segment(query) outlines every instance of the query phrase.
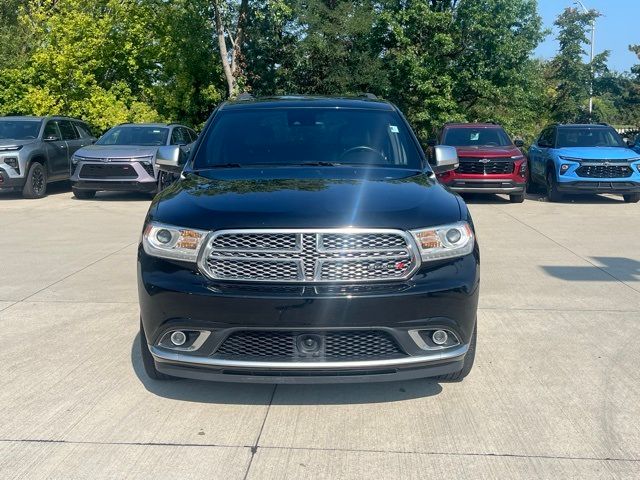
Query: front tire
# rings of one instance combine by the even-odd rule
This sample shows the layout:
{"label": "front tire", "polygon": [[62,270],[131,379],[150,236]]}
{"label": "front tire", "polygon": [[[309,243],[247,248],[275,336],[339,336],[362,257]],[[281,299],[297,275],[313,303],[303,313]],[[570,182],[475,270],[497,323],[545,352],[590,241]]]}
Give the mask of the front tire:
{"label": "front tire", "polygon": [[549,170],[547,174],[547,197],[550,202],[560,202],[563,198],[562,194],[558,190],[557,181],[553,172],[553,171]]}
{"label": "front tire", "polygon": [[141,356],[144,370],[148,377],[152,379],[162,381],[171,380],[175,378],[160,372],[156,368],[155,361],[149,349],[142,322],[140,320],[140,331],[139,335],[140,341]]}
{"label": "front tire", "polygon": [[42,198],[46,195],[47,183],[47,174],[45,166],[41,163],[33,162],[30,166],[27,175],[25,184],[22,193],[24,198],[35,199]]}
{"label": "front tire", "polygon": [[460,371],[444,375],[437,377],[440,381],[449,381],[454,382],[463,380],[471,371],[474,363],[476,353],[477,333],[477,324],[475,325],[468,351],[465,357],[463,367]]}
{"label": "front tire", "polygon": [[521,194],[515,194],[509,195],[509,199],[511,203],[523,203],[525,199],[525,194],[523,193]]}
{"label": "front tire", "polygon": [[624,202],[627,203],[638,203],[640,200],[640,193],[635,193],[633,194],[629,194],[623,195]]}
{"label": "front tire", "polygon": [[92,199],[96,196],[96,191],[92,190],[85,190],[72,188],[73,194],[77,199],[85,200]]}

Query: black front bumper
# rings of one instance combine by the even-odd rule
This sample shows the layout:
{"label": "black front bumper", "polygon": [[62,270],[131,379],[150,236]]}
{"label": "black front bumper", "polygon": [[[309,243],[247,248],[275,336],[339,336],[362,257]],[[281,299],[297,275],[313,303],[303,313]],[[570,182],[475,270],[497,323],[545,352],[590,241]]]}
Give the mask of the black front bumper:
{"label": "black front bumper", "polygon": [[[393,380],[443,375],[461,370],[475,325],[479,286],[478,250],[468,256],[423,267],[411,280],[399,283],[340,286],[257,285],[251,284],[213,283],[189,266],[177,264],[151,257],[139,249],[138,282],[141,317],[147,341],[154,356],[157,370],[170,375],[191,378],[243,382],[290,383],[324,383]],[[343,330],[370,330],[383,331],[391,335],[403,352],[402,358],[334,361],[300,361],[292,359],[273,360],[249,358],[220,358],[215,352],[231,333],[246,330],[270,331],[274,330],[319,333]],[[213,332],[197,352],[178,352],[158,346],[158,342],[167,332],[176,329],[199,329]],[[460,338],[460,345],[443,350],[427,351],[420,348],[412,338],[410,331],[426,328],[446,328]]]}
{"label": "black front bumper", "polygon": [[498,194],[521,194],[525,193],[526,187],[526,183],[520,183],[510,180],[503,180],[490,179],[486,180],[454,180],[446,185],[450,190],[459,193],[475,193]]}
{"label": "black front bumper", "polygon": [[4,170],[0,169],[0,190],[11,190],[22,189],[26,182],[26,177],[13,178],[8,175]]}
{"label": "black front bumper", "polygon": [[103,191],[121,191],[136,192],[151,193],[157,191],[157,183],[153,182],[122,181],[112,181],[108,182],[104,181],[90,181],[82,180],[84,181],[72,182],[72,188],[80,190]]}
{"label": "black front bumper", "polygon": [[577,181],[573,182],[557,182],[557,190],[563,193],[573,193],[577,194],[584,193],[592,193],[627,194],[640,193],[640,183],[631,181]]}

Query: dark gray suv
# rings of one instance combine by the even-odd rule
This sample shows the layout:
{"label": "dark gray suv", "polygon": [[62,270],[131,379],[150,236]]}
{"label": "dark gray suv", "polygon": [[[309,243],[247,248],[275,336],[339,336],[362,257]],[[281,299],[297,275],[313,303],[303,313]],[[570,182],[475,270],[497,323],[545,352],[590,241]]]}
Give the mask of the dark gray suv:
{"label": "dark gray suv", "polygon": [[64,117],[42,117],[23,116],[19,117],[0,117],[0,190],[21,190],[25,198],[40,198],[45,196],[48,182],[68,180],[70,176],[70,159],[77,150],[96,141],[86,123],[76,119]]}

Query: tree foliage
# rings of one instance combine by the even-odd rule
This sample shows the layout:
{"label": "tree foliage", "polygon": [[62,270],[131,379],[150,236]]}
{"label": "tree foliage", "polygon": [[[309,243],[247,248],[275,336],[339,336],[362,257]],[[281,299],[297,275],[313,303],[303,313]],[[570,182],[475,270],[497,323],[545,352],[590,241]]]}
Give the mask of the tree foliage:
{"label": "tree foliage", "polygon": [[[568,8],[558,18],[560,52],[551,62],[533,59],[533,52],[545,35],[535,0],[135,0],[0,0],[0,114],[66,114],[84,118],[100,131],[122,121],[172,120],[200,126],[215,106],[225,98],[246,90],[258,95],[300,94],[351,95],[369,91],[398,104],[421,137],[428,137],[447,120],[500,121],[511,133],[530,138],[548,121],[584,121],[592,73],[594,80],[594,119],[630,123],[640,121],[640,64],[628,75],[606,70],[607,52],[599,53],[592,64],[584,61],[590,24],[599,14]],[[640,46],[630,47],[640,56]]]}

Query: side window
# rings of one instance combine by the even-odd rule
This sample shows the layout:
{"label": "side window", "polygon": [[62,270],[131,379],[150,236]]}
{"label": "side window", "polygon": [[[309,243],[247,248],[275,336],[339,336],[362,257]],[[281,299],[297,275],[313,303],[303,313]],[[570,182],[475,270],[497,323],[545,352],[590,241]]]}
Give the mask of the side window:
{"label": "side window", "polygon": [[74,140],[78,138],[78,134],[72,125],[70,121],[66,120],[61,120],[57,122],[62,135],[63,140]]}
{"label": "side window", "polygon": [[543,131],[540,136],[538,142],[538,146],[541,147],[548,148],[552,147],[554,136],[554,129],[552,128],[548,128],[544,130]]}
{"label": "side window", "polygon": [[172,132],[171,139],[171,145],[185,145],[191,142],[186,134],[186,130],[182,127],[175,127]]}
{"label": "side window", "polygon": [[46,141],[46,139],[57,141],[61,139],[61,136],[58,128],[57,121],[53,120],[49,120],[45,126],[43,137]]}
{"label": "side window", "polygon": [[93,136],[89,128],[86,124],[79,122],[73,122],[73,124],[76,130],[81,138],[88,138],[93,137]]}
{"label": "side window", "polygon": [[188,132],[190,136],[192,142],[196,141],[198,135],[197,134],[194,130],[188,129]]}

